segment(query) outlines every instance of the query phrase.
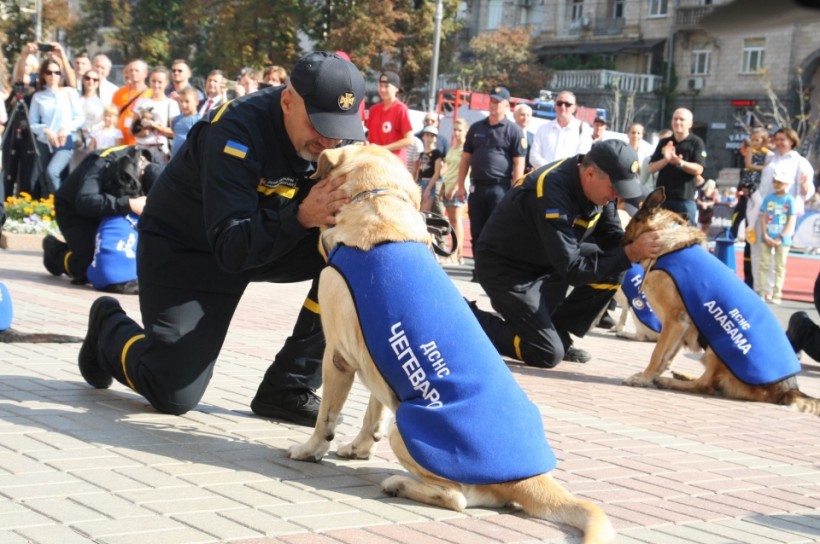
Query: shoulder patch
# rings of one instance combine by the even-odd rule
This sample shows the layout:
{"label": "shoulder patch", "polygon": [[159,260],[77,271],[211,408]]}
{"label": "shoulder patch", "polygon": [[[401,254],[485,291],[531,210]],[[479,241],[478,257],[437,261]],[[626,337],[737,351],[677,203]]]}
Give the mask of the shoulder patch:
{"label": "shoulder patch", "polygon": [[556,219],[559,217],[560,213],[558,209],[556,208],[545,209],[545,218],[548,219]]}
{"label": "shoulder patch", "polygon": [[248,151],[248,147],[236,141],[228,140],[223,149],[223,153],[242,159],[246,157]]}

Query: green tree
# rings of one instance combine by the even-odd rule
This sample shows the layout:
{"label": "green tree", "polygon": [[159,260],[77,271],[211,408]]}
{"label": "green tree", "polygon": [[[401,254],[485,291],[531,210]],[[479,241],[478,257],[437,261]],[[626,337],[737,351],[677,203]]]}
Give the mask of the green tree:
{"label": "green tree", "polygon": [[[25,44],[35,41],[35,23],[34,0],[0,0],[0,42],[2,42],[2,53],[8,72],[12,71],[22,49]],[[58,21],[62,24],[65,19],[57,16],[68,11],[67,0],[44,0],[42,7],[42,26],[41,41],[55,41],[56,30],[58,25]]]}
{"label": "green tree", "polygon": [[513,96],[528,98],[538,96],[539,89],[543,89],[548,79],[548,71],[539,64],[537,58],[532,52],[530,30],[522,27],[514,29],[500,28],[496,31],[480,34],[470,41],[471,60],[463,65],[459,74],[466,88],[475,88],[479,90],[487,90],[497,85],[507,86]]}

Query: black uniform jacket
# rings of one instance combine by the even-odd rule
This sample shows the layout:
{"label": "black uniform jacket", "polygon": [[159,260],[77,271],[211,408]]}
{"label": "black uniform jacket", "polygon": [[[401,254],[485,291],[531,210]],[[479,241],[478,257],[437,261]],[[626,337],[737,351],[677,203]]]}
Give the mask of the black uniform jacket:
{"label": "black uniform jacket", "polygon": [[476,247],[478,259],[488,272],[495,272],[500,281],[509,285],[525,284],[543,276],[556,276],[556,280],[575,286],[587,284],[615,276],[629,268],[631,264],[621,244],[624,233],[613,201],[602,207],[595,205],[587,199],[581,187],[578,166],[583,156],[579,155],[538,168],[525,177],[523,182],[510,190],[493,213],[483,231]]}
{"label": "black uniform jacket", "polygon": [[[318,229],[304,229],[296,219],[297,207],[315,181],[309,179],[314,164],[299,158],[286,132],[280,102],[281,86],[261,90],[223,105],[193,127],[185,143],[162,173],[149,194],[146,207],[140,219],[140,251],[138,269],[141,282],[146,272],[150,280],[164,286],[188,288],[220,293],[241,293],[261,268],[287,258],[290,250],[310,237],[318,244]],[[322,261],[317,249],[316,258],[305,264],[305,275],[292,281],[311,278],[320,270]]]}
{"label": "black uniform jacket", "polygon": [[118,215],[125,215],[131,212],[129,201],[131,197],[127,196],[118,197],[103,192],[102,181],[107,168],[111,167],[116,160],[130,152],[132,146],[119,146],[97,151],[85,157],[66,179],[55,194],[55,209],[57,221],[61,229],[66,230],[81,224],[91,225],[95,228],[103,218]]}

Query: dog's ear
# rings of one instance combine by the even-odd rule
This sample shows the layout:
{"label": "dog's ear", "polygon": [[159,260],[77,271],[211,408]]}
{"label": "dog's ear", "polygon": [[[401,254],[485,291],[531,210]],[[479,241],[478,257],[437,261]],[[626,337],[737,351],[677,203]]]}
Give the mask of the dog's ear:
{"label": "dog's ear", "polygon": [[662,205],[665,200],[665,191],[664,187],[658,187],[650,193],[644,201],[642,208],[643,209],[647,210],[651,213],[658,209]]}
{"label": "dog's ear", "polygon": [[347,151],[347,145],[339,148],[328,149],[322,152],[318,160],[316,172],[311,177],[315,179],[320,179],[324,177],[334,168],[343,162]]}

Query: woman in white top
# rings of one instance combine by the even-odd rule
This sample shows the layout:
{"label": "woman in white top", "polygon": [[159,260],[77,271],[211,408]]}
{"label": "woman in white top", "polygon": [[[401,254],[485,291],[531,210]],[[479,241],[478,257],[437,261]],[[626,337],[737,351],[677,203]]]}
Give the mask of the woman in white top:
{"label": "woman in white top", "polygon": [[100,97],[100,83],[101,79],[99,73],[94,69],[89,69],[82,77],[81,87],[82,91],[81,102],[85,120],[83,127],[86,138],[93,131],[101,127],[102,125],[105,105]]}
{"label": "woman in white top", "polygon": [[[57,60],[49,58],[44,61],[40,68],[38,85],[40,89],[32,95],[30,110],[30,130],[36,136],[38,156],[35,162],[32,186],[39,181],[43,181],[45,185],[39,188],[42,196],[56,192],[61,183],[61,173],[70,163],[74,151],[75,139],[74,133],[82,127],[84,120],[79,97],[74,87],[62,85],[62,66]],[[44,170],[45,176],[41,179],[40,175]]]}
{"label": "woman in white top", "polygon": [[[808,160],[801,156],[796,149],[800,144],[800,139],[796,131],[790,128],[781,128],[775,132],[773,137],[775,152],[761,172],[760,186],[749,199],[746,210],[747,228],[754,229],[753,239],[762,240],[762,232],[759,219],[761,205],[764,198],[773,192],[773,174],[777,166],[792,163],[786,170],[796,172],[795,178],[790,184],[787,191],[793,196],[797,217],[803,215],[805,208],[805,202],[812,197],[815,191],[814,182],[814,170]],[[769,278],[760,278],[758,273],[760,254],[759,243],[750,243],[752,265],[754,272],[754,288],[757,293],[763,290],[767,293],[771,293],[774,283],[774,274],[772,270]]]}
{"label": "woman in white top", "polygon": [[638,156],[640,172],[640,179],[643,186],[647,189],[654,189],[654,180],[649,170],[649,162],[654,150],[650,144],[644,140],[645,132],[644,126],[639,123],[633,123],[627,128],[628,143],[635,151]]}
{"label": "woman in white top", "polygon": [[169,77],[167,68],[157,67],[149,75],[149,82],[150,94],[145,98],[139,99],[134,108],[134,116],[132,124],[132,130],[138,146],[149,149],[158,164],[164,164],[170,151],[169,139],[173,137],[173,131],[170,126],[173,118],[180,114],[179,103],[167,97],[165,93]]}

